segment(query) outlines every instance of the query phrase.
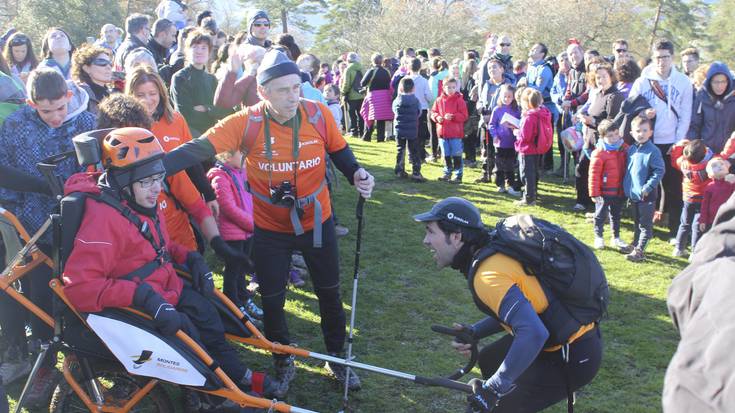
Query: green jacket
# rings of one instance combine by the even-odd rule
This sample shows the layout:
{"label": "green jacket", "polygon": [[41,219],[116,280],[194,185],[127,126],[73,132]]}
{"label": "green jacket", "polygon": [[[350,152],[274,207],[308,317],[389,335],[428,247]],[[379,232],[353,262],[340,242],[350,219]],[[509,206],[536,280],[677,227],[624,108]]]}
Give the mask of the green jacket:
{"label": "green jacket", "polygon": [[364,95],[354,90],[353,85],[355,82],[359,84],[362,79],[354,80],[359,71],[363,76],[364,74],[363,68],[359,62],[354,62],[349,64],[344,74],[341,79],[340,89],[342,96],[346,96],[348,100],[357,100],[364,99]]}
{"label": "green jacket", "polygon": [[[183,115],[191,131],[193,137],[197,137],[204,133],[219,120],[232,113],[232,109],[222,109],[213,105],[214,95],[217,85],[217,78],[203,70],[198,70],[189,64],[173,76],[171,84],[171,97],[174,108]],[[204,105],[208,111],[204,112],[194,111],[194,106]]]}

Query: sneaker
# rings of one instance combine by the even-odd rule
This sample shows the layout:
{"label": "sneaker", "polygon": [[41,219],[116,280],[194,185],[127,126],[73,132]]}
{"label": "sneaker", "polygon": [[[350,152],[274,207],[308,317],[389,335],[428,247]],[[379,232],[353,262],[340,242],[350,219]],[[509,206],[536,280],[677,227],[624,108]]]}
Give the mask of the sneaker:
{"label": "sneaker", "polygon": [[668,241],[669,244],[673,246],[675,246],[677,243],[676,238],[670,238]]}
{"label": "sneaker", "polygon": [[249,283],[248,282],[247,290],[252,293],[256,293],[258,291],[259,285],[257,277],[255,274],[253,274]]}
{"label": "sneaker", "polygon": [[615,248],[616,248],[620,251],[626,253],[626,254],[632,251],[632,247],[630,246],[619,238],[612,237],[610,241],[611,245]]}
{"label": "sneaker", "polygon": [[31,370],[31,365],[29,360],[20,358],[14,359],[7,359],[0,364],[0,377],[2,378],[0,382],[7,385],[19,379],[27,376]]}
{"label": "sneaker", "polygon": [[485,175],[482,176],[482,177],[475,180],[474,183],[490,183],[491,181],[489,177]]}
{"label": "sneaker", "polygon": [[349,229],[346,227],[342,225],[336,225],[335,228],[335,230],[337,237],[342,237],[346,236],[349,232]]}
{"label": "sneaker", "polygon": [[595,237],[594,242],[594,248],[600,250],[598,249],[602,249],[605,247],[604,238],[600,237]]}
{"label": "sneaker", "polygon": [[411,180],[415,182],[422,183],[427,181],[427,180],[424,176],[419,173],[420,174],[412,174],[410,177]]}
{"label": "sneaker", "polygon": [[507,191],[505,187],[504,186],[500,186],[497,188],[497,192],[500,193],[506,193]]}
{"label": "sneaker", "polygon": [[263,319],[263,310],[251,299],[253,298],[248,298],[245,304],[244,308],[245,312],[254,318],[261,320]]}
{"label": "sneaker", "polygon": [[49,405],[53,391],[61,380],[62,376],[58,369],[51,367],[40,367],[37,373],[27,392],[26,407],[31,408],[41,408]]}
{"label": "sneaker", "polygon": [[626,259],[632,262],[641,262],[645,260],[645,258],[644,254],[642,250],[636,247],[630,252],[630,253],[626,255]]}
{"label": "sneaker", "polygon": [[291,262],[293,266],[301,268],[307,268],[305,261],[302,254],[300,253],[296,253],[292,254],[292,260]]}
{"label": "sneaker", "polygon": [[505,191],[510,195],[515,197],[519,197],[523,194],[521,192],[516,190],[511,187],[510,187]]}
{"label": "sneaker", "polygon": [[445,174],[437,179],[440,181],[450,181],[451,177],[451,174]]}
{"label": "sneaker", "polygon": [[[346,367],[340,364],[327,362],[324,368],[344,387],[346,376]],[[360,390],[361,386],[360,380],[356,373],[355,369],[351,367],[350,371],[348,385],[349,390],[354,391]],[[328,354],[336,358],[345,359],[345,353],[330,353]]]}
{"label": "sneaker", "polygon": [[299,269],[293,268],[289,271],[289,282],[296,287],[301,287],[305,285],[305,281],[301,278]]}
{"label": "sneaker", "polygon": [[594,219],[595,215],[595,213],[593,212],[586,212],[585,214],[585,218],[590,219]]}
{"label": "sneaker", "polygon": [[293,381],[296,375],[296,369],[293,355],[290,355],[284,358],[274,358],[275,381],[278,383],[278,387],[274,393],[274,398],[283,399],[286,395],[288,393],[290,382]]}
{"label": "sneaker", "polygon": [[530,202],[524,199],[520,199],[522,200],[516,201],[515,200],[514,205],[517,206],[534,206],[536,205],[535,201],[530,201]]}
{"label": "sneaker", "polygon": [[682,257],[685,255],[684,251],[677,247],[674,247],[672,254],[673,257]]}
{"label": "sneaker", "polygon": [[574,205],[572,209],[575,211],[580,212],[585,210],[586,209],[584,205],[578,203]]}
{"label": "sneaker", "polygon": [[449,180],[449,182],[454,183],[462,183],[462,176],[455,176],[455,177]]}
{"label": "sneaker", "polygon": [[398,178],[404,179],[408,177],[408,175],[405,171],[399,170],[401,171],[396,171],[395,174]]}

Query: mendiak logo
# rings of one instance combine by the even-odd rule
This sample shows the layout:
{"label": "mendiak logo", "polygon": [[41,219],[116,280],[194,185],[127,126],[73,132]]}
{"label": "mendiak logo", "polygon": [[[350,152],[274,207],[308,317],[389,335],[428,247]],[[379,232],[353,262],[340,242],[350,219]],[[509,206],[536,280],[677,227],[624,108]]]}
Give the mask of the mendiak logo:
{"label": "mendiak logo", "polygon": [[134,369],[137,369],[147,362],[151,361],[153,352],[149,350],[143,350],[140,355],[132,356],[134,365],[133,366]]}

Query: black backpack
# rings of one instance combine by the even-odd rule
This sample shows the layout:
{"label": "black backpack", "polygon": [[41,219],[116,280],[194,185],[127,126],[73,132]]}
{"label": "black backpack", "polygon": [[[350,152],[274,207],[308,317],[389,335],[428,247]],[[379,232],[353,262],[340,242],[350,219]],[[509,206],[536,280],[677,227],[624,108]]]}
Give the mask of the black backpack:
{"label": "black backpack", "polygon": [[355,74],[355,76],[352,83],[352,89],[356,92],[360,93],[361,86],[361,82],[363,77],[363,74],[361,70],[357,70]]}
{"label": "black backpack", "polygon": [[583,325],[600,321],[605,314],[609,301],[609,289],[603,269],[591,249],[559,226],[530,215],[520,214],[500,220],[490,234],[490,242],[479,253],[486,257],[496,253],[504,253],[522,264],[526,272],[537,277],[549,300],[549,308],[543,313],[539,315],[550,333],[550,341],[554,344],[562,344]]}

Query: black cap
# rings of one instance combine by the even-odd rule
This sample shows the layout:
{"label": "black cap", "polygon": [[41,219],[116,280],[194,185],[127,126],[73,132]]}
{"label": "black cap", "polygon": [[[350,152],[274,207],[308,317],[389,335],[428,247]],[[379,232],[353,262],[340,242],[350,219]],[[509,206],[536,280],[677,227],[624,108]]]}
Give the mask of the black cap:
{"label": "black cap", "polygon": [[415,215],[413,218],[418,222],[443,221],[451,223],[468,228],[483,229],[484,225],[482,222],[480,212],[476,206],[466,199],[458,197],[450,197],[440,201],[434,205],[430,211]]}

